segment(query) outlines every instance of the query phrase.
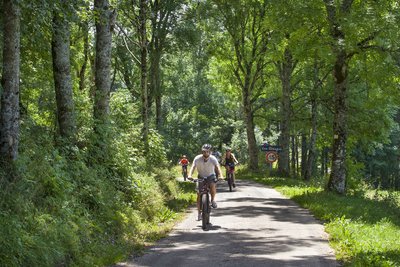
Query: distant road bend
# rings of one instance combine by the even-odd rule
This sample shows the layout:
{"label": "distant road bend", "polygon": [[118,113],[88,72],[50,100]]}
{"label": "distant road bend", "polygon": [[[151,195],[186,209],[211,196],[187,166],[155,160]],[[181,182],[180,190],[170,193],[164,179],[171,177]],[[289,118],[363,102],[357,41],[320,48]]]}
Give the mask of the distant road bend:
{"label": "distant road bend", "polygon": [[341,266],[336,262],[333,250],[329,247],[326,234],[321,223],[314,219],[308,210],[302,208],[273,189],[248,181],[238,181],[238,186],[234,192],[229,192],[227,184],[223,182],[219,183],[217,196],[218,208],[213,210],[211,217],[211,225],[208,232],[201,229],[201,221],[197,221],[197,212],[196,208],[191,208],[185,220],[178,224],[170,234],[170,235],[148,249],[142,257],[135,257],[126,262],[120,263],[114,266],[150,266],[154,267],[177,266],[203,267],[210,266],[322,266]]}

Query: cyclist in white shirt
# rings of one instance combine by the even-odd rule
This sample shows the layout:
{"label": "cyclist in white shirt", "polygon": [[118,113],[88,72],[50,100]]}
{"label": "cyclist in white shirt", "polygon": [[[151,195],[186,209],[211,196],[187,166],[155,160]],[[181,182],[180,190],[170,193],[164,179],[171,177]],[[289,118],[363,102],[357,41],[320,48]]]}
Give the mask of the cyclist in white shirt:
{"label": "cyclist in white shirt", "polygon": [[[204,144],[202,147],[202,154],[196,156],[193,160],[193,162],[190,170],[188,176],[189,179],[192,179],[192,176],[195,169],[197,169],[198,177],[208,177],[209,181],[211,181],[210,186],[211,202],[213,208],[217,208],[217,204],[215,200],[216,192],[216,183],[217,179],[215,170],[217,169],[221,179],[223,179],[221,170],[217,158],[211,154],[211,150],[212,146],[209,144]],[[197,184],[197,202],[198,216],[199,220],[201,219],[200,206],[200,201],[199,188],[201,188],[201,184]]]}

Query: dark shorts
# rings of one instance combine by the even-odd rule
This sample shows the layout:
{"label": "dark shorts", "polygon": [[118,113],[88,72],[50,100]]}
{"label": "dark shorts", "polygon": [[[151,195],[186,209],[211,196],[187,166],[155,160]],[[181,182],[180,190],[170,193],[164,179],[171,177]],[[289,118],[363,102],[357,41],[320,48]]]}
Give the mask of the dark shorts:
{"label": "dark shorts", "polygon": [[[210,183],[214,183],[215,184],[217,180],[217,179],[216,175],[211,175],[213,176],[209,176],[207,179]],[[199,188],[201,188],[202,187],[204,182],[197,182],[196,185],[196,191],[199,192]],[[197,178],[202,178],[200,177],[199,177]]]}

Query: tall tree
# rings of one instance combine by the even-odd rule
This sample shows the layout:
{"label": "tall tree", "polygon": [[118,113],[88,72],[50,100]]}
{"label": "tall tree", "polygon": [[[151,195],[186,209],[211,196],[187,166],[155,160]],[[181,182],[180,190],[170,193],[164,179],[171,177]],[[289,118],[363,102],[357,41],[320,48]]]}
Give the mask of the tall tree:
{"label": "tall tree", "polygon": [[333,69],[334,84],[334,111],[333,134],[334,134],[332,152],[332,169],[328,185],[329,189],[340,193],[344,193],[346,188],[346,164],[345,166],[346,154],[347,128],[346,118],[347,108],[346,96],[348,83],[348,71],[349,55],[345,48],[342,44],[345,40],[345,34],[340,24],[339,16],[349,14],[353,0],[341,0],[340,13],[339,15],[334,0],[324,0],[326,6],[327,18],[330,24],[330,33],[333,40],[332,46],[332,50],[335,56],[335,61]]}
{"label": "tall tree", "polygon": [[147,70],[148,66],[147,62],[148,58],[148,45],[146,24],[147,20],[147,14],[148,4],[147,0],[140,0],[139,23],[139,28],[140,56],[141,86],[142,115],[143,128],[142,133],[143,131],[143,138],[145,151],[147,154],[148,148],[149,122],[149,97],[147,81],[148,81],[148,74]]}
{"label": "tall tree", "polygon": [[96,88],[94,100],[94,115],[96,126],[104,125],[107,122],[109,113],[109,96],[111,84],[111,60],[112,38],[112,21],[115,14],[111,11],[109,1],[107,0],[95,0],[94,4],[96,27],[96,48],[95,71],[95,84]]}
{"label": "tall tree", "polygon": [[172,25],[176,20],[177,14],[174,12],[180,5],[178,0],[170,1],[165,1],[156,0],[150,1],[151,9],[151,39],[149,45],[149,57],[150,61],[149,76],[149,92],[155,103],[155,113],[156,128],[160,130],[162,122],[162,116],[161,112],[162,108],[162,93],[161,66],[161,60],[166,48],[167,36],[173,28]]}
{"label": "tall tree", "polygon": [[236,80],[242,96],[242,104],[244,112],[244,120],[246,127],[249,157],[250,160],[249,165],[250,169],[258,170],[258,147],[256,143],[255,132],[254,114],[256,110],[255,105],[257,99],[264,85],[264,77],[263,72],[267,64],[266,55],[269,38],[269,32],[265,25],[266,13],[266,1],[233,1],[219,1],[216,2],[223,17],[223,24],[229,34],[232,47],[234,54],[230,57],[232,71]]}
{"label": "tall tree", "polygon": [[53,70],[56,97],[58,126],[60,135],[63,139],[66,139],[73,143],[76,130],[72,85],[70,65],[70,34],[67,11],[68,7],[68,1],[64,0],[61,0],[53,12],[53,25],[52,48]]}
{"label": "tall tree", "polygon": [[296,66],[296,62],[293,58],[292,54],[289,48],[285,48],[283,57],[282,61],[278,62],[276,65],[277,66],[282,86],[282,92],[280,114],[280,127],[281,135],[280,133],[279,143],[282,147],[282,151],[278,162],[278,169],[280,174],[284,176],[290,176],[289,157],[290,136],[290,132],[291,126],[290,127],[291,116],[291,99],[292,87],[291,83],[292,78],[292,74]]}
{"label": "tall tree", "polygon": [[0,130],[0,152],[2,160],[9,163],[17,159],[18,154],[19,136],[19,118],[20,114],[19,105],[19,88],[20,66],[20,9],[18,1],[10,0],[3,0],[3,25],[4,29],[3,60],[3,64],[1,84],[2,84],[3,90],[1,97]]}

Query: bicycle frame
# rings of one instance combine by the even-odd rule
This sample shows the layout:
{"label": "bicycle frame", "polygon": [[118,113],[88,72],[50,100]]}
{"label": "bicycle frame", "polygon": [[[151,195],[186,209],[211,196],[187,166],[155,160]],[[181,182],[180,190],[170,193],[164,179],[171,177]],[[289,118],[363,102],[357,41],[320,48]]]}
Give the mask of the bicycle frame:
{"label": "bicycle frame", "polygon": [[187,170],[188,165],[182,165],[182,173],[184,180],[185,181],[186,181],[188,173]]}
{"label": "bicycle frame", "polygon": [[233,180],[233,176],[235,171],[234,166],[236,165],[232,164],[227,164],[227,170],[226,172],[227,180],[230,192],[232,192]]}
{"label": "bicycle frame", "polygon": [[210,204],[210,182],[209,178],[215,176],[213,175],[214,176],[199,178],[192,181],[197,182],[199,182],[199,187],[201,183],[202,183],[200,188],[199,188],[200,208],[202,220],[202,226],[203,230],[206,230],[207,226],[210,222],[211,205]]}

